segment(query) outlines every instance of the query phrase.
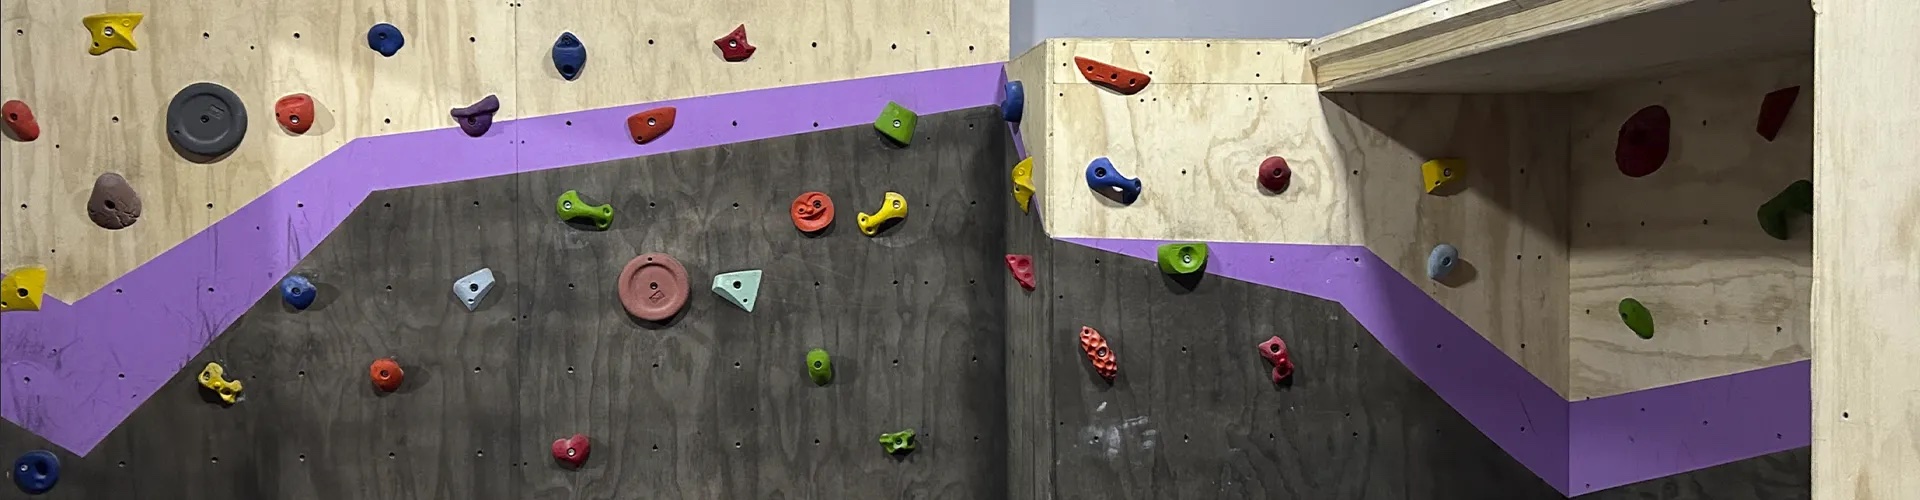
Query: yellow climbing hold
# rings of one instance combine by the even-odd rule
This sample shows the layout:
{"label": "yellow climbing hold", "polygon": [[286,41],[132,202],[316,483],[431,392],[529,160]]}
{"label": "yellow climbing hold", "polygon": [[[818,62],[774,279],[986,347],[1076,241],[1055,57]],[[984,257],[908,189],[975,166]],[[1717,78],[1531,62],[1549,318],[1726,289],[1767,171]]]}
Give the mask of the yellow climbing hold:
{"label": "yellow climbing hold", "polygon": [[89,32],[92,39],[92,44],[89,50],[90,55],[100,55],[114,48],[123,48],[129,50],[138,50],[137,44],[133,37],[133,32],[143,19],[143,13],[108,13],[88,16],[83,19],[83,23]]}
{"label": "yellow climbing hold", "polygon": [[200,374],[199,379],[201,385],[217,393],[223,402],[230,404],[236,403],[243,388],[242,382],[235,380],[229,381],[224,376],[224,369],[219,363],[209,362]]}
{"label": "yellow climbing hold", "polygon": [[15,269],[6,273],[5,277],[0,279],[0,312],[25,311],[39,311],[43,300],[44,289],[47,279],[47,272],[45,268],[36,266]]}
{"label": "yellow climbing hold", "polygon": [[1030,200],[1036,191],[1032,182],[1032,158],[1028,157],[1017,163],[1012,170],[1013,194],[1017,203],[1024,213],[1029,211]]}
{"label": "yellow climbing hold", "polygon": [[1467,169],[1464,160],[1455,158],[1444,158],[1426,161],[1421,167],[1422,171],[1423,187],[1426,193],[1432,193],[1441,187],[1466,178]]}

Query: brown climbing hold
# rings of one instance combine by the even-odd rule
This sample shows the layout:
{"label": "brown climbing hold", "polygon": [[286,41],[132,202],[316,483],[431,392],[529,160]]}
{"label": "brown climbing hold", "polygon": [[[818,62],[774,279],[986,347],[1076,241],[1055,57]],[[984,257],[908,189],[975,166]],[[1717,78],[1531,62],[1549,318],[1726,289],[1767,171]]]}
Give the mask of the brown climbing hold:
{"label": "brown climbing hold", "polygon": [[646,144],[665,134],[673,127],[677,113],[677,109],[671,106],[652,109],[633,114],[626,120],[631,136],[636,144]]}
{"label": "brown climbing hold", "polygon": [[1137,93],[1150,83],[1151,78],[1147,75],[1083,57],[1074,57],[1075,63],[1085,78],[1094,84],[1099,85],[1124,95],[1131,95]]}
{"label": "brown climbing hold", "polygon": [[97,225],[108,230],[117,230],[133,225],[141,215],[142,203],[137,193],[123,177],[116,173],[107,173],[99,176],[94,184],[87,206],[88,217]]}
{"label": "brown climbing hold", "polygon": [[804,193],[797,197],[790,206],[790,216],[796,228],[805,233],[815,233],[825,228],[833,222],[835,212],[831,199],[825,193],[814,191]]}
{"label": "brown climbing hold", "polygon": [[748,43],[744,24],[743,23],[727,35],[715,40],[714,43],[722,53],[723,59],[729,62],[737,62],[745,60],[752,56],[757,48]]}
{"label": "brown climbing hold", "polygon": [[0,106],[0,113],[4,113],[4,121],[7,128],[18,141],[25,142],[30,142],[38,138],[40,132],[40,128],[31,109],[24,102],[17,100],[9,100]]}
{"label": "brown climbing hold", "polygon": [[634,316],[648,321],[661,322],[673,317],[686,304],[690,288],[687,271],[677,260],[664,253],[650,253],[637,256],[627,264],[620,275],[616,287],[620,300],[627,311]]}
{"label": "brown climbing hold", "polygon": [[1643,108],[1631,116],[1620,128],[1616,146],[1616,163],[1621,172],[1630,177],[1641,177],[1653,173],[1662,166],[1669,153],[1670,141],[1670,117],[1665,107],[1654,105]]}
{"label": "brown climbing hold", "polygon": [[404,371],[396,361],[390,358],[381,358],[371,363],[369,371],[370,379],[375,387],[384,392],[392,392],[398,389],[404,380]]}
{"label": "brown climbing hold", "polygon": [[1800,87],[1796,86],[1773,91],[1765,96],[1758,115],[1756,132],[1769,142],[1774,141],[1796,102]]}
{"label": "brown climbing hold", "polygon": [[315,110],[313,101],[306,93],[296,93],[281,98],[275,103],[276,119],[289,132],[296,135],[303,134],[310,129],[315,118]]}

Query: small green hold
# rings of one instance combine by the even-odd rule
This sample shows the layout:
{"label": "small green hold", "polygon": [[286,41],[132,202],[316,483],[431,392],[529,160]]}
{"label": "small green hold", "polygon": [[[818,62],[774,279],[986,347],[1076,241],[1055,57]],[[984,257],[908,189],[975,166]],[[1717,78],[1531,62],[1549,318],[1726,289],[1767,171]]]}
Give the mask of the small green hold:
{"label": "small green hold", "polygon": [[1208,247],[1206,243],[1171,243],[1160,245],[1157,252],[1159,268],[1166,274],[1189,274],[1200,270],[1204,266],[1208,253]]}
{"label": "small green hold", "polygon": [[899,104],[890,101],[883,110],[874,123],[875,128],[903,146],[911,143],[917,121],[917,115]]}
{"label": "small green hold", "polygon": [[571,221],[579,219],[591,220],[597,229],[604,230],[610,226],[613,215],[613,209],[610,204],[591,206],[584,203],[575,190],[569,190],[559,196],[556,202],[556,213],[562,221]]}
{"label": "small green hold", "polygon": [[1619,313],[1624,323],[1637,335],[1643,339],[1651,339],[1655,333],[1655,327],[1653,319],[1649,310],[1637,300],[1632,298],[1625,298],[1619,302]]}
{"label": "small green hold", "polygon": [[807,353],[807,367],[810,378],[817,385],[823,386],[829,384],[833,378],[832,362],[828,353],[824,349],[816,348]]}
{"label": "small green hold", "polygon": [[915,449],[915,444],[914,439],[915,433],[913,429],[909,428],[902,431],[891,433],[887,433],[880,435],[879,441],[888,454],[897,454],[909,452]]}
{"label": "small green hold", "polygon": [[1789,240],[1788,217],[1794,213],[1813,214],[1813,184],[1805,179],[1792,183],[1758,209],[1757,216],[1761,227],[1768,235],[1780,240]]}

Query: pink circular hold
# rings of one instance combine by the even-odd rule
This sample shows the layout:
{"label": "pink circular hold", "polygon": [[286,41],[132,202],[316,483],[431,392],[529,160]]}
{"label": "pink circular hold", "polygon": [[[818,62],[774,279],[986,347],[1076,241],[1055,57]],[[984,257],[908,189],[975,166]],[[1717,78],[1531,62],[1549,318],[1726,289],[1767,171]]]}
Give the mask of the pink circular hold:
{"label": "pink circular hold", "polygon": [[620,299],[624,307],[631,315],[646,320],[658,322],[667,320],[677,314],[687,302],[690,288],[686,269],[675,259],[665,253],[648,253],[636,257],[626,265],[618,279],[617,288]]}

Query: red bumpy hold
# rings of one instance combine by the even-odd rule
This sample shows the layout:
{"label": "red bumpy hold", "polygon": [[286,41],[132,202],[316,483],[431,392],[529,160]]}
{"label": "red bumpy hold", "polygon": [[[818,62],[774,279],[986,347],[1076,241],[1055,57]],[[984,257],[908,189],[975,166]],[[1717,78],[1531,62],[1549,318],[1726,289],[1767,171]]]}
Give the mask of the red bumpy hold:
{"label": "red bumpy hold", "polygon": [[1032,291],[1036,289],[1035,276],[1032,265],[1032,259],[1031,255],[1007,254],[1005,260],[1009,269],[1016,280],[1025,290]]}
{"label": "red bumpy hold", "polygon": [[579,468],[587,460],[590,450],[590,444],[588,438],[581,434],[576,434],[571,437],[555,440],[552,445],[552,453],[555,460],[572,468]]}
{"label": "red bumpy hold", "polygon": [[38,138],[40,134],[40,128],[31,109],[24,102],[17,100],[9,100],[0,106],[0,113],[4,113],[4,122],[6,126],[20,142],[30,142]]}
{"label": "red bumpy hold", "polygon": [[744,23],[727,35],[715,40],[715,44],[722,53],[723,59],[729,62],[737,62],[745,60],[752,56],[756,48],[748,42]]}
{"label": "red bumpy hold", "polygon": [[1272,381],[1277,384],[1290,377],[1294,370],[1294,365],[1290,359],[1290,354],[1283,340],[1275,336],[1270,339],[1258,345],[1260,355],[1268,360],[1273,364]]}
{"label": "red bumpy hold", "polygon": [[1630,177],[1641,177],[1653,173],[1662,166],[1669,153],[1670,141],[1670,116],[1664,107],[1656,105],[1643,108],[1630,117],[1620,128],[1616,146],[1616,163],[1621,172]]}
{"label": "red bumpy hold", "polygon": [[1110,348],[1106,340],[1099,332],[1089,327],[1083,326],[1079,335],[1080,343],[1089,360],[1098,374],[1111,383],[1117,376],[1117,359],[1115,354]]}
{"label": "red bumpy hold", "polygon": [[1292,172],[1285,159],[1275,156],[1264,160],[1260,166],[1258,174],[1258,181],[1261,186],[1273,193],[1282,193],[1289,187]]}

